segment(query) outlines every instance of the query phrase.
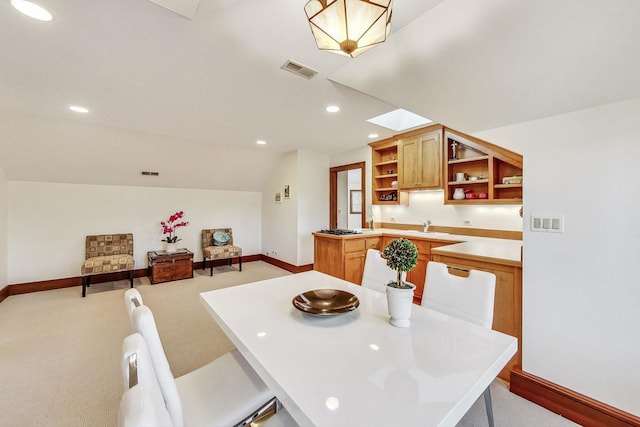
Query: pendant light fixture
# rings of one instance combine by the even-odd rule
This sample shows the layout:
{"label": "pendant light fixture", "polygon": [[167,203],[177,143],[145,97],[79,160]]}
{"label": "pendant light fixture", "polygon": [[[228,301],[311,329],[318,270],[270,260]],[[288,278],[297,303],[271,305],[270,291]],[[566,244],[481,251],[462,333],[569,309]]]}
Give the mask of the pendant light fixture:
{"label": "pendant light fixture", "polygon": [[392,0],[311,0],[305,4],[305,12],[318,48],[351,57],[355,57],[376,45],[385,41],[390,30],[392,11]]}

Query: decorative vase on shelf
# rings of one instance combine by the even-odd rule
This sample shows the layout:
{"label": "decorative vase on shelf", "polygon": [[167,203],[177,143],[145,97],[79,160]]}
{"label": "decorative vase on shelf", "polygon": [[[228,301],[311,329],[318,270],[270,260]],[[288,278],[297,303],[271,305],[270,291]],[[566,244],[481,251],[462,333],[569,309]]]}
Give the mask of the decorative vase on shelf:
{"label": "decorative vase on shelf", "polygon": [[168,253],[173,253],[177,251],[177,243],[166,243],[166,247],[165,251]]}
{"label": "decorative vase on shelf", "polygon": [[453,199],[458,200],[466,199],[465,198],[466,196],[463,189],[461,188],[456,188],[454,191],[453,195]]}
{"label": "decorative vase on shelf", "polygon": [[398,327],[409,327],[414,295],[415,285],[407,282],[403,282],[408,285],[412,288],[406,289],[396,288],[391,286],[387,286],[386,293],[391,325]]}

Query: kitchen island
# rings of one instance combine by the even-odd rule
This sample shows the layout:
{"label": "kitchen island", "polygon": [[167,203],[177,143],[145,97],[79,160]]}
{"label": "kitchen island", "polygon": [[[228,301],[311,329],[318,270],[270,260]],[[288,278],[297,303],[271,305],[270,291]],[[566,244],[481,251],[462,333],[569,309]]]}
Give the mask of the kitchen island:
{"label": "kitchen island", "polygon": [[425,283],[427,262],[434,260],[455,267],[454,274],[465,274],[464,270],[474,269],[491,272],[496,275],[496,292],[495,297],[493,329],[517,337],[519,350],[499,376],[508,381],[510,369],[521,363],[522,313],[522,241],[518,240],[473,236],[461,234],[380,228],[375,230],[359,229],[357,234],[335,235],[318,232],[314,233],[314,269],[357,284],[361,283],[367,249],[372,248],[382,251],[388,242],[399,237],[407,238],[416,244],[419,253],[417,266],[407,274],[407,281],[416,284],[414,303],[420,304]]}

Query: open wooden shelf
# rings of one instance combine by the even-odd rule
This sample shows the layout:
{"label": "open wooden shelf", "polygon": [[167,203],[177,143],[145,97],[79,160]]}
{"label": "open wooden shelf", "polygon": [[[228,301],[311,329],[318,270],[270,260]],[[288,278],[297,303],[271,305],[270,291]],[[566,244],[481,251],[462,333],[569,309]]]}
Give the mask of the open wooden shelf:
{"label": "open wooden shelf", "polygon": [[[397,185],[398,177],[398,143],[396,139],[392,138],[369,144],[372,148],[372,204],[377,205],[408,205],[408,192],[400,191],[391,184],[395,181]],[[394,196],[397,200],[383,200],[381,199],[390,195]]]}
{"label": "open wooden shelf", "polygon": [[[509,204],[522,203],[522,184],[502,184],[503,177],[522,176],[522,169],[523,163],[522,156],[493,144],[445,127],[445,151],[448,159],[445,165],[445,179],[447,183],[445,190],[445,204]],[[480,194],[486,195],[486,198],[479,198],[455,200],[453,196],[455,189],[462,187],[467,192],[475,193],[476,197]],[[455,181],[456,173],[463,173],[467,176],[482,177],[482,179],[461,181]],[[452,145],[455,141],[455,160]]]}

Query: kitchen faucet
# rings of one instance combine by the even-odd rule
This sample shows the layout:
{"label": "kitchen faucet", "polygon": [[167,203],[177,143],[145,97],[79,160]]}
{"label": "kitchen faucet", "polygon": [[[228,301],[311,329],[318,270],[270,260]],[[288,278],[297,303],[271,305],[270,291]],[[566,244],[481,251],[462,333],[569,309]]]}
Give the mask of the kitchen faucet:
{"label": "kitchen faucet", "polygon": [[427,221],[423,223],[424,228],[423,231],[425,232],[429,232],[429,226],[431,225],[431,221],[429,220],[427,220]]}

